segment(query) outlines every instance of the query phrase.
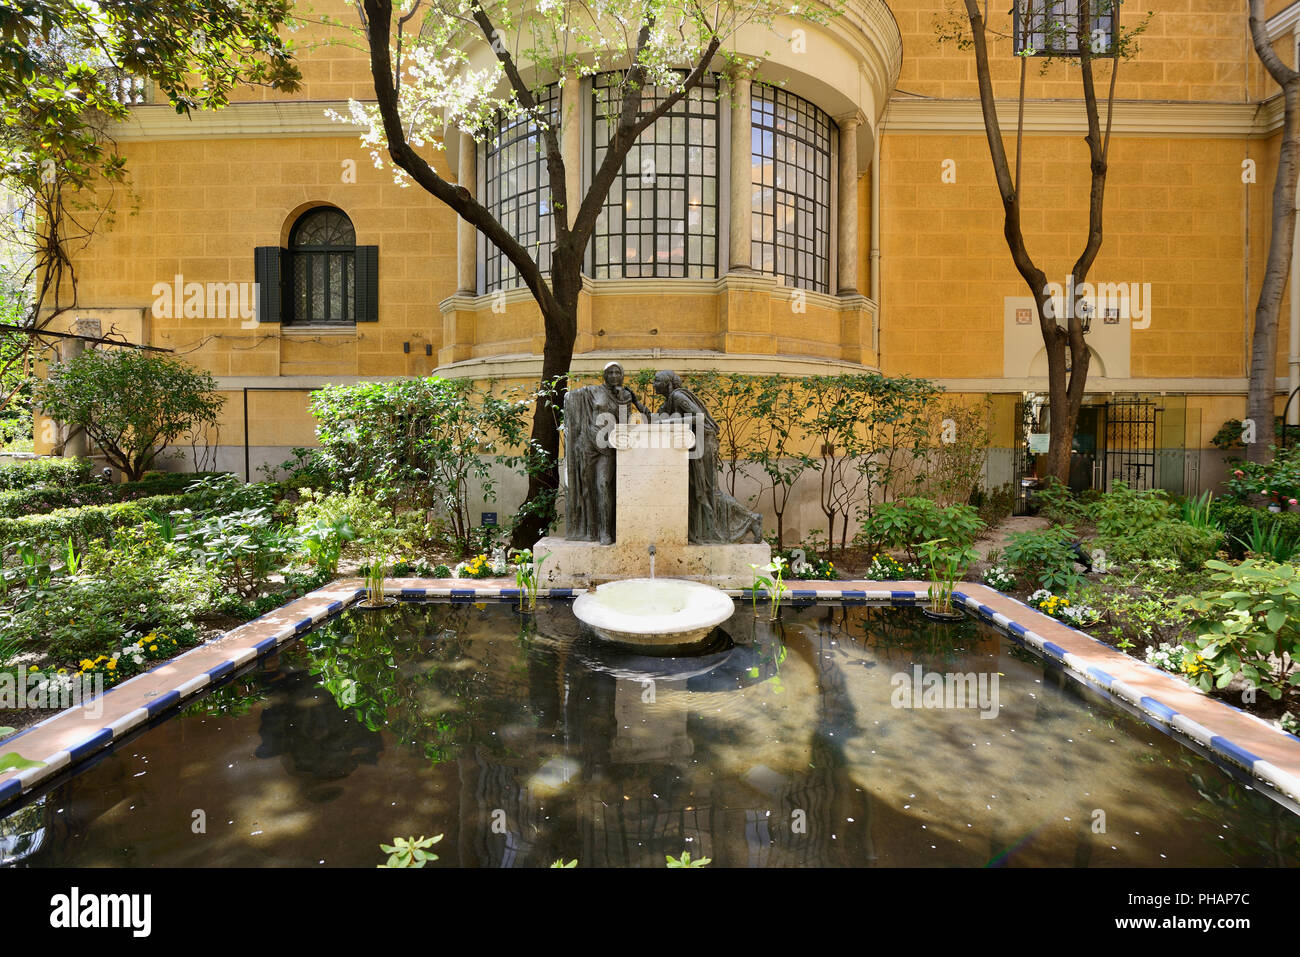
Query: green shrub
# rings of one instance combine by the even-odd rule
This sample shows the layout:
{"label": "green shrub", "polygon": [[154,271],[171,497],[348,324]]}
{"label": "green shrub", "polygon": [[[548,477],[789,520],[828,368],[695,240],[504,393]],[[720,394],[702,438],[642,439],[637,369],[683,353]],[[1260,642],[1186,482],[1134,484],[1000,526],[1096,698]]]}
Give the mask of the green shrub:
{"label": "green shrub", "polygon": [[295,546],[295,536],[274,521],[266,506],[214,513],[204,516],[183,511],[178,517],[173,546],[180,555],[211,573],[225,586],[245,596],[254,595],[264,587],[272,574],[280,568]]}
{"label": "green shrub", "polygon": [[1054,477],[1046,479],[1045,487],[1034,492],[1033,502],[1039,515],[1056,524],[1071,525],[1090,520],[1088,509],[1073,493],[1070,488]]}
{"label": "green shrub", "polygon": [[1091,542],[1091,548],[1103,550],[1107,564],[1125,564],[1133,561],[1167,558],[1175,560],[1188,570],[1200,569],[1222,547],[1225,533],[1214,527],[1198,527],[1178,519],[1171,518],[1156,525],[1140,529],[1131,534],[1099,536]]}
{"label": "green shrub", "polygon": [[98,575],[52,580],[25,596],[11,615],[6,628],[25,650],[43,652],[56,662],[74,662],[95,657],[118,646],[129,630],[143,634],[159,628],[179,629],[186,624],[170,593],[165,594],[150,569],[128,565],[117,569],[111,577]]}
{"label": "green shrub", "polygon": [[522,474],[529,437],[530,399],[518,390],[479,389],[471,380],[431,377],[324,387],[312,394],[310,408],[316,418],[320,452],[316,460],[347,487],[368,487],[375,498],[391,507],[394,515],[404,506],[441,508],[451,523],[453,534],[464,550],[471,550],[472,518],[470,494],[493,500],[502,466]]}
{"label": "green shrub", "polygon": [[1300,658],[1300,569],[1293,565],[1248,560],[1236,566],[1212,559],[1207,566],[1215,572],[1210,576],[1220,587],[1186,600],[1186,606],[1196,612],[1194,650],[1199,657],[1199,666],[1188,667],[1191,682],[1207,692],[1211,687],[1224,688],[1239,674],[1253,686],[1262,688],[1276,701],[1288,687],[1300,686],[1300,672],[1294,670]]}
{"label": "green shrub", "polygon": [[0,491],[27,489],[39,487],[67,487],[85,483],[90,480],[94,463],[87,459],[45,457],[0,465]]}
{"label": "green shrub", "polygon": [[1054,591],[1066,589],[1077,583],[1079,577],[1074,569],[1075,557],[1074,549],[1075,533],[1070,525],[1057,525],[1044,529],[1008,534],[1003,556],[1012,569],[1038,586]]}
{"label": "green shrub", "polygon": [[976,488],[972,494],[969,504],[977,509],[978,517],[989,527],[995,526],[1013,513],[1015,502],[1015,490],[1009,482],[990,490]]}
{"label": "green shrub", "polygon": [[1228,496],[1245,503],[1252,495],[1259,495],[1278,503],[1290,502],[1300,495],[1300,447],[1294,446],[1283,449],[1270,445],[1272,454],[1268,463],[1261,463],[1246,461],[1238,462],[1225,484]]}
{"label": "green shrub", "polygon": [[0,518],[14,518],[26,515],[47,513],[59,509],[112,503],[162,495],[175,494],[185,490],[198,480],[217,473],[160,473],[137,482],[114,484],[93,482],[69,486],[49,486],[0,492]]}
{"label": "green shrub", "polygon": [[1274,512],[1226,500],[1220,499],[1213,502],[1210,508],[1211,517],[1223,530],[1227,549],[1235,557],[1241,557],[1246,549],[1242,542],[1249,542],[1256,522],[1266,532],[1276,527],[1278,535],[1290,542],[1300,542],[1300,511]]}
{"label": "green shrub", "polygon": [[928,541],[942,539],[952,547],[958,549],[971,545],[980,531],[985,527],[974,508],[960,504],[943,507],[926,498],[910,498],[900,501],[878,504],[870,517],[862,523],[862,530],[855,539],[855,544],[869,547],[903,547],[913,561],[919,561],[921,552],[919,546]]}
{"label": "green shrub", "polygon": [[49,417],[71,426],[80,426],[114,466],[133,480],[139,480],[166,446],[215,426],[226,398],[217,392],[215,378],[174,355],[132,349],[89,349],[49,368],[47,377],[36,386],[33,398]]}
{"label": "green shrub", "polygon": [[118,528],[142,524],[150,519],[150,512],[165,513],[175,510],[204,508],[210,503],[210,496],[202,492],[187,492],[181,494],[157,496],[113,504],[56,510],[47,514],[13,518],[0,518],[0,552],[17,542],[26,542],[39,549],[61,551],[70,537],[78,547],[83,547],[96,538],[110,539]]}
{"label": "green shrub", "polygon": [[1154,528],[1172,518],[1174,514],[1173,506],[1164,490],[1133,490],[1126,483],[1116,482],[1111,490],[1100,496],[1087,510],[1095,525],[1099,537],[1116,538],[1132,535]]}

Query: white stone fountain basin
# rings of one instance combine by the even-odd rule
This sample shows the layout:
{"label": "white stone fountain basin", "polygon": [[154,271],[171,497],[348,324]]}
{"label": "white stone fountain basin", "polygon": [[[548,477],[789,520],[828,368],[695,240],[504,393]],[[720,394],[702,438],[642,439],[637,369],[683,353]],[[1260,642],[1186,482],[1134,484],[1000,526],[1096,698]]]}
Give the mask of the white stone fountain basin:
{"label": "white stone fountain basin", "polygon": [[618,644],[649,650],[678,648],[702,641],[720,624],[730,618],[734,612],[733,600],[716,587],[697,582],[675,579],[628,579],[601,584],[595,591],[578,596],[573,605],[574,615],[594,630],[600,637]]}

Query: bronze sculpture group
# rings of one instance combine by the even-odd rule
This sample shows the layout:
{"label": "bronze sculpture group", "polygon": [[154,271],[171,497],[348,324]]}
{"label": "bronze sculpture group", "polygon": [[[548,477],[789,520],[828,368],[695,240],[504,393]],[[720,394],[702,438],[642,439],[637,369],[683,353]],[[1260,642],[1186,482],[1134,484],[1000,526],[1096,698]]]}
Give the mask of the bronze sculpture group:
{"label": "bronze sculpture group", "polygon": [[624,382],[624,371],[617,361],[605,365],[602,383],[570,390],[564,400],[564,426],[567,466],[566,539],[613,544],[616,538],[615,517],[616,451],[612,437],[615,426],[628,422],[630,407],[652,422],[685,421],[695,434],[695,447],[689,458],[688,539],[691,544],[721,544],[739,542],[748,534],[761,543],[761,516],[745,507],[717,485],[720,463],[718,425],[698,398],[674,371],[662,370],[654,376],[654,392],[664,400],[658,412],[652,415]]}

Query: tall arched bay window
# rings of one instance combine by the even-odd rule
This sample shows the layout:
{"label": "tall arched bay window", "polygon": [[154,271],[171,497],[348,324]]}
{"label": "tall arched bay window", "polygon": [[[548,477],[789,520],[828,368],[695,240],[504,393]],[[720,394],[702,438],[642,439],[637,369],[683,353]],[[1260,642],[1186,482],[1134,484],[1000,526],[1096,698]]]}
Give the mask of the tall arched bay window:
{"label": "tall arched bay window", "polygon": [[[712,278],[717,275],[718,202],[719,187],[718,138],[719,104],[715,82],[711,78],[693,89],[636,140],[611,188],[593,235],[592,272],[594,278],[671,277]],[[622,74],[601,74],[593,79],[592,149],[593,171],[601,165],[622,98]],[[643,93],[643,110],[649,111],[670,91],[650,85]]]}
{"label": "tall arched bay window", "polygon": [[791,286],[826,293],[830,292],[830,273],[832,222],[831,183],[833,172],[831,157],[833,124],[828,115],[809,102],[778,88],[755,83],[751,95],[751,141],[753,190],[751,264],[755,270],[780,276]]}
{"label": "tall arched bay window", "polygon": [[[530,251],[543,274],[549,273],[554,239],[553,207],[543,136],[531,116],[521,115],[501,119],[490,131],[485,145],[482,193],[488,210],[519,243]],[[484,265],[484,292],[490,292],[522,285],[516,268],[496,246],[480,236],[481,261]],[[534,93],[539,110],[544,111],[559,136],[561,99],[558,84]]]}

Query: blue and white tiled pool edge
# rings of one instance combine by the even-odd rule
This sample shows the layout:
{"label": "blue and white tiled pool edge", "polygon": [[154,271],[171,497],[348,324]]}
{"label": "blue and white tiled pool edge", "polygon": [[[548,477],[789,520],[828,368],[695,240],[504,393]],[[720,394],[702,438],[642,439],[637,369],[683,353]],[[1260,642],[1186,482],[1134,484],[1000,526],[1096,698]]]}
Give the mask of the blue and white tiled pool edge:
{"label": "blue and white tiled pool edge", "polygon": [[[0,810],[53,777],[86,760],[244,666],[267,655],[358,601],[366,592],[364,588],[341,588],[337,581],[297,600],[310,603],[313,598],[336,596],[309,615],[280,626],[261,640],[243,647],[232,647],[233,656],[188,677],[111,723],[95,730],[81,742],[41,758],[42,766],[27,768],[0,782]],[[1141,695],[1118,680],[1039,635],[1021,621],[1015,621],[959,590],[952,599],[1015,640],[1060,664],[1070,676],[1129,704],[1174,737],[1184,736],[1212,754],[1244,770],[1278,792],[1300,803],[1300,780],[1148,695]],[[793,601],[821,600],[916,604],[927,600],[927,590],[908,588],[833,588],[791,589],[786,597]],[[524,596],[520,589],[495,585],[464,587],[411,585],[394,582],[390,594],[405,602],[447,597],[454,601],[519,600]],[[185,659],[221,641],[237,641],[240,632],[258,630],[283,613],[282,607],[106,691],[103,697],[127,692],[135,683],[163,667],[174,666],[185,676]],[[6,753],[14,742],[69,713],[61,712],[0,741],[0,754]],[[1006,595],[1001,596],[1024,608],[1024,620],[1031,624],[1055,620]],[[583,589],[541,589],[538,598],[573,598]],[[769,600],[762,590],[728,589],[732,598]],[[1300,749],[1300,740],[1248,714],[1268,731],[1287,737]],[[1172,684],[1178,678],[1150,669]]]}
{"label": "blue and white tiled pool edge", "polygon": [[[1142,694],[1100,668],[1046,639],[1021,622],[1013,620],[961,591],[953,591],[953,603],[962,605],[1009,636],[1058,664],[1072,677],[1091,687],[1098,688],[1127,704],[1175,738],[1185,737],[1213,755],[1242,769],[1294,802],[1300,803],[1300,779],[1260,758],[1225,735],[1219,735],[1153,696]],[[1148,670],[1172,688],[1186,688],[1184,681],[1133,658],[1133,663]],[[1269,732],[1288,738],[1299,748],[1300,739],[1249,713],[1233,708]],[[1027,620],[1056,621],[1011,596],[1001,596],[1025,609]],[[1107,648],[1111,647],[1079,629],[1069,628],[1071,632]]]}

